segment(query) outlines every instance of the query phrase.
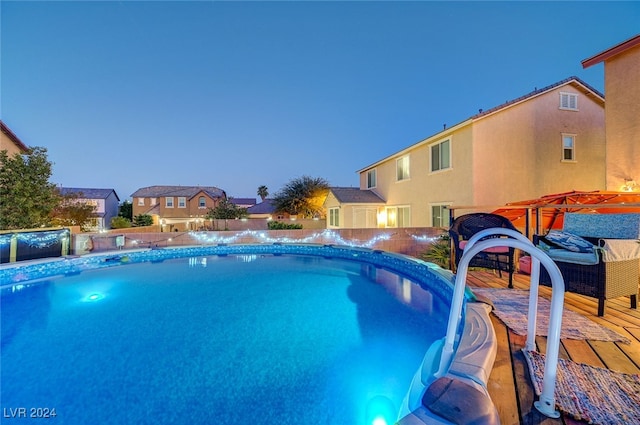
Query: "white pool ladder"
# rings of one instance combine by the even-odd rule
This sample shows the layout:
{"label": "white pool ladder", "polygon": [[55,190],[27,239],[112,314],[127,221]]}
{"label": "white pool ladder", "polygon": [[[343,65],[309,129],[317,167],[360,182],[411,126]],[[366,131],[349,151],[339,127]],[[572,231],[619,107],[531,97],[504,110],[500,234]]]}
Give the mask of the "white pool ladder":
{"label": "white pool ladder", "polygon": [[[469,240],[457,268],[454,291],[445,340],[440,362],[440,366],[436,376],[443,376],[449,369],[454,353],[454,345],[457,333],[462,316],[462,307],[469,264],[472,258],[480,252],[492,247],[503,246],[519,249],[532,256],[532,264],[528,316],[526,350],[531,351],[535,350],[538,291],[541,263],[551,277],[552,287],[551,306],[543,381],[543,389],[538,401],[533,404],[542,414],[552,418],[557,418],[561,415],[555,408],[555,389],[565,288],[561,272],[551,258],[520,233],[509,229],[497,228],[490,228],[477,233]],[[484,240],[480,240],[488,236],[508,236],[508,238],[494,237]]]}

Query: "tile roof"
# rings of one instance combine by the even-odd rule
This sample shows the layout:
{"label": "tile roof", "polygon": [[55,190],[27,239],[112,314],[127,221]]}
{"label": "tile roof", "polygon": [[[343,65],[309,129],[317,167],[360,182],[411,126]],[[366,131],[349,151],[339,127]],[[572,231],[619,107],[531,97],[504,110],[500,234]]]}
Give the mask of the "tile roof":
{"label": "tile roof", "polygon": [[384,200],[371,190],[362,190],[358,188],[350,187],[331,187],[329,190],[331,191],[339,202],[347,204],[353,203],[385,204]]}
{"label": "tile roof", "polygon": [[120,200],[117,194],[114,189],[85,188],[80,188],[60,187],[59,190],[62,195],[75,194],[81,194],[81,198],[86,199],[106,199],[113,193],[118,201]]}
{"label": "tile roof", "polygon": [[256,204],[256,198],[230,198],[230,202],[233,204],[238,205],[248,205],[252,206]]}
{"label": "tile roof", "polygon": [[134,192],[130,197],[150,198],[172,196],[184,196],[188,198],[192,198],[200,192],[204,192],[213,198],[219,198],[226,197],[226,193],[222,190],[216,187],[210,186],[211,187],[193,186],[151,186],[149,187],[141,188]]}
{"label": "tile roof", "polygon": [[274,200],[268,198],[263,201],[248,208],[247,211],[250,214],[270,214],[275,213],[276,209],[275,210]]}

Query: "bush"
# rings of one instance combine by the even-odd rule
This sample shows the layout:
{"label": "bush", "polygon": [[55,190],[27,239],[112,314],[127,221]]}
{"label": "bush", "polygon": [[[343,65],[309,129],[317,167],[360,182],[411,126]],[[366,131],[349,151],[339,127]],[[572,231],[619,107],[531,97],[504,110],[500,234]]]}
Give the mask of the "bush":
{"label": "bush", "polygon": [[432,262],[446,269],[450,269],[450,261],[451,251],[450,238],[448,234],[441,234],[438,238],[425,252],[420,255],[420,258],[426,261]]}
{"label": "bush", "polygon": [[132,224],[131,221],[127,218],[120,216],[116,216],[111,219],[111,221],[110,225],[112,229],[129,228],[133,225]]}
{"label": "bush", "polygon": [[268,229],[271,230],[284,230],[297,229],[301,229],[303,228],[302,224],[292,223],[285,223],[277,221],[272,221],[268,223]]}

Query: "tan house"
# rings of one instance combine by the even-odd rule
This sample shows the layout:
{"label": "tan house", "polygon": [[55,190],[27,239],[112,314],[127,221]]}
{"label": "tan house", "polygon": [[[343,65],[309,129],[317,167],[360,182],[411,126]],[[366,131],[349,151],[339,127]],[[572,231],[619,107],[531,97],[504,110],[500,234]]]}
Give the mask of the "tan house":
{"label": "tan house", "polygon": [[0,136],[0,151],[6,150],[9,157],[11,157],[15,154],[18,153],[22,154],[27,152],[29,148],[7,127],[4,122],[0,121],[0,127],[1,131]]}
{"label": "tan house", "polygon": [[[360,190],[374,194],[384,202],[380,205],[369,204],[367,208],[376,208],[376,227],[447,227],[449,223],[448,206],[498,206],[547,194],[572,190],[596,190],[605,188],[605,153],[604,96],[576,77],[572,77],[540,89],[486,111],[481,111],[468,119],[359,170]],[[329,210],[327,227],[371,227],[372,212],[363,213],[360,203],[342,202],[336,195],[326,199],[325,206]],[[331,226],[332,211],[338,215],[338,226]]]}
{"label": "tan house", "polygon": [[605,88],[607,103],[605,109],[606,145],[606,189],[612,191],[640,191],[640,34],[632,38],[614,46],[592,57],[582,61],[582,66],[586,68],[604,62]]}
{"label": "tan house", "polygon": [[197,230],[210,227],[210,220],[205,219],[210,208],[215,208],[221,200],[226,198],[226,192],[216,187],[184,186],[151,186],[139,189],[131,195],[132,201],[133,216],[144,214],[153,216],[154,224],[161,225],[161,231],[176,231]]}

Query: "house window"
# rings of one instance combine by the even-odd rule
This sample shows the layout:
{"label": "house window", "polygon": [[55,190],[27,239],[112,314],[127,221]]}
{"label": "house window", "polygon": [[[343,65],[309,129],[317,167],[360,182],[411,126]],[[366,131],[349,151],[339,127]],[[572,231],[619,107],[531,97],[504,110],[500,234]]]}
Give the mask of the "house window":
{"label": "house window", "polygon": [[186,208],[186,197],[178,197],[178,208]]}
{"label": "house window", "polygon": [[157,205],[157,198],[151,198],[150,197],[151,201],[150,205]]}
{"label": "house window", "polygon": [[205,208],[206,206],[206,200],[204,196],[200,196],[198,200],[198,208]]}
{"label": "house window", "polygon": [[375,188],[377,184],[376,171],[376,169],[372,169],[367,172],[367,189]]}
{"label": "house window", "polygon": [[431,156],[431,172],[447,169],[451,167],[451,163],[450,158],[451,154],[450,149],[450,140],[448,139],[431,146],[430,150]]}
{"label": "house window", "polygon": [[400,181],[409,179],[410,174],[409,173],[409,156],[405,156],[400,158],[396,160],[397,176],[397,181]]}
{"label": "house window", "polygon": [[410,207],[390,207],[386,209],[387,220],[386,223],[386,227],[410,227]]}
{"label": "house window", "polygon": [[569,134],[562,134],[562,161],[576,161],[575,150],[575,135]]}
{"label": "house window", "polygon": [[173,197],[166,197],[165,199],[166,201],[165,206],[168,208],[173,208],[174,206],[174,201]]}
{"label": "house window", "polygon": [[433,205],[431,209],[432,213],[432,227],[438,227],[447,228],[450,226],[449,217],[449,211],[446,205]]}
{"label": "house window", "polygon": [[570,110],[578,110],[577,102],[578,100],[578,95],[573,93],[560,92],[560,104],[559,109]]}
{"label": "house window", "polygon": [[143,198],[138,198],[138,206],[144,206],[145,204],[145,199]]}
{"label": "house window", "polygon": [[338,227],[340,226],[339,217],[339,208],[330,208],[329,211],[329,225],[332,227]]}

